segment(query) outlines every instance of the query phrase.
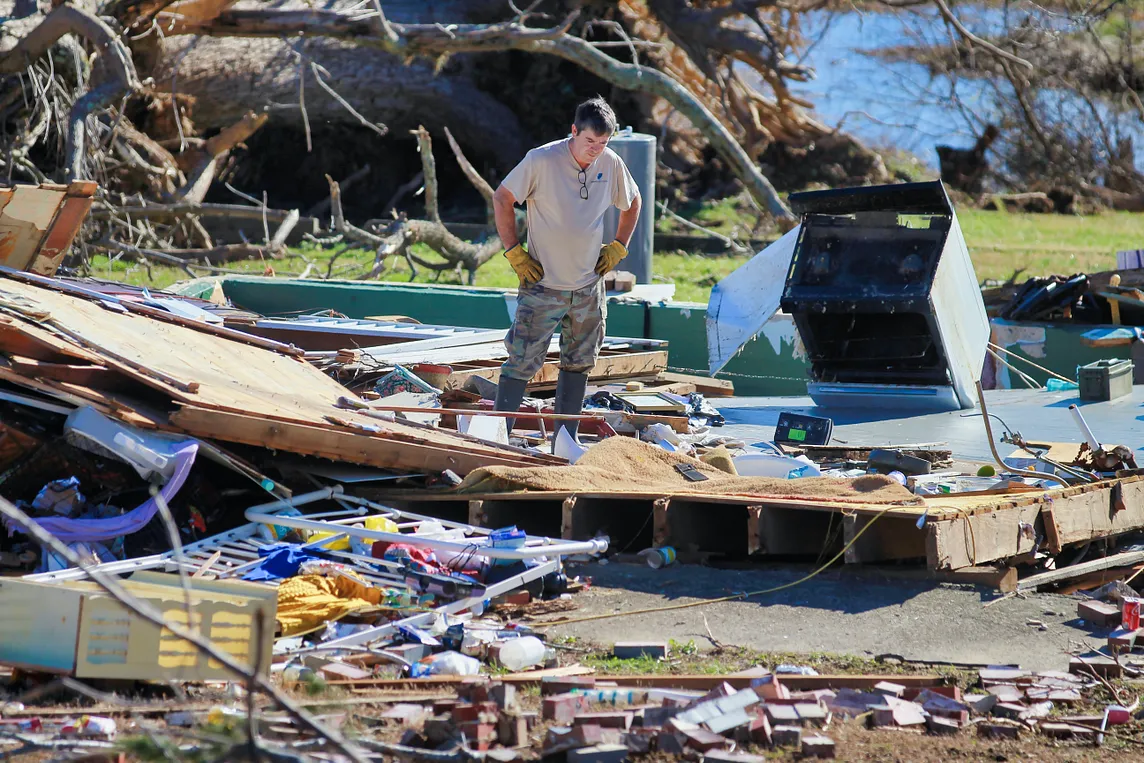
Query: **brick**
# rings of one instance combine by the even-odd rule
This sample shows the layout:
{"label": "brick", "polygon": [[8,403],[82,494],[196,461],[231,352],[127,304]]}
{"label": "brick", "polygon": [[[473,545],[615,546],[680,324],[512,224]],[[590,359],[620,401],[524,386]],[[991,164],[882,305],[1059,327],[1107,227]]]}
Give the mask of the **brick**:
{"label": "brick", "polygon": [[617,744],[603,744],[595,746],[567,751],[566,760],[570,763],[622,763],[627,759],[629,752],[626,746]]}
{"label": "brick", "polygon": [[990,694],[971,694],[964,697],[964,701],[970,708],[975,713],[983,715],[990,713],[997,701],[997,696]]}
{"label": "brick", "polygon": [[739,752],[732,752],[720,750],[714,750],[705,754],[702,763],[766,763],[766,758],[762,756]]}
{"label": "brick", "polygon": [[1070,658],[1069,667],[1069,672],[1087,676],[1091,675],[1090,670],[1106,678],[1122,678],[1123,667],[1112,658],[1099,653],[1090,653],[1085,655]]}
{"label": "brick", "polygon": [[767,704],[765,710],[769,721],[773,724],[802,725],[797,711],[793,705],[775,705]]}
{"label": "brick", "polygon": [[669,755],[682,755],[684,752],[684,745],[683,740],[680,735],[667,731],[662,731],[655,737],[655,748],[661,753]]}
{"label": "brick", "polygon": [[1023,704],[1006,702],[998,702],[994,707],[992,711],[993,716],[1017,721],[1028,708]]}
{"label": "brick", "polygon": [[1092,715],[1090,716],[1065,716],[1057,719],[1059,722],[1091,727],[1097,730],[1103,722],[1103,715]]}
{"label": "brick", "polygon": [[328,662],[318,668],[317,672],[320,676],[329,681],[344,680],[362,680],[367,679],[373,676],[374,671],[338,662]]}
{"label": "brick", "polygon": [[925,723],[925,716],[921,707],[915,703],[904,701],[888,696],[884,697],[885,705],[872,708],[873,712],[869,719],[872,726],[879,727],[908,726],[921,725]]}
{"label": "brick", "polygon": [[979,736],[1007,739],[1018,739],[1020,735],[1021,727],[1017,725],[1013,725],[985,722],[977,724],[977,732]]}
{"label": "brick", "polygon": [[801,748],[802,740],[802,730],[800,726],[782,725],[775,725],[772,730],[772,738],[776,747],[790,747]]}
{"label": "brick", "polygon": [[500,682],[496,682],[490,686],[488,692],[489,700],[495,703],[500,710],[505,710],[517,707],[517,700],[516,685]]}
{"label": "brick", "polygon": [[491,683],[488,677],[484,676],[464,676],[457,689],[458,699],[472,703],[476,703],[486,701],[489,699],[488,693]]}
{"label": "brick", "polygon": [[725,747],[729,744],[729,740],[719,735],[702,728],[688,730],[683,732],[686,741],[686,745],[691,748],[703,752],[718,748]]}
{"label": "brick", "polygon": [[906,691],[906,687],[902,685],[893,683],[888,681],[881,681],[873,687],[873,692],[888,696],[892,696],[896,698],[902,698]]}
{"label": "brick", "polygon": [[572,748],[590,747],[605,743],[602,726],[591,724],[583,724],[585,725],[576,726],[571,729],[565,740]]}
{"label": "brick", "polygon": [[568,694],[543,697],[541,715],[543,719],[566,725],[571,724],[577,714],[588,711],[589,705],[587,698],[582,695]]}
{"label": "brick", "polygon": [[784,699],[789,699],[790,695],[789,689],[775,676],[769,676],[751,680],[751,688],[754,689],[759,697],[768,702]]}
{"label": "brick", "polygon": [[645,727],[662,727],[670,720],[679,714],[680,709],[675,707],[665,707],[646,708],[642,711],[641,718],[641,725]]}
{"label": "brick", "polygon": [[658,659],[666,658],[668,654],[668,642],[616,642],[613,647],[613,656],[619,659],[636,659],[641,657],[648,656]]}
{"label": "brick", "polygon": [[591,676],[571,676],[569,677],[544,677],[541,682],[541,694],[545,696],[569,693],[575,689],[585,689],[596,688],[596,679]]}
{"label": "brick", "polygon": [[469,722],[477,721],[483,711],[477,705],[470,703],[464,703],[454,706],[451,713],[452,720],[456,723]]}
{"label": "brick", "polygon": [[465,736],[470,749],[487,750],[497,739],[496,723],[472,722],[467,722],[457,725],[457,730]]}
{"label": "brick", "polygon": [[425,720],[423,725],[422,732],[426,739],[433,745],[440,745],[452,739],[456,729],[449,715],[436,715]]}
{"label": "brick", "polygon": [[772,732],[771,725],[765,713],[757,712],[750,720],[747,726],[736,729],[735,737],[738,741],[770,746],[772,742]]}
{"label": "brick", "polygon": [[954,720],[934,715],[931,715],[927,720],[927,727],[930,733],[942,735],[956,733],[961,730],[962,724]]}
{"label": "brick", "polygon": [[654,732],[643,732],[637,729],[637,731],[622,734],[620,743],[625,745],[629,752],[638,755],[645,755],[650,753],[654,736]]}
{"label": "brick", "polygon": [[1118,627],[1109,634],[1108,639],[1108,647],[1124,650],[1133,648],[1137,640],[1142,634],[1142,629],[1128,630]]}
{"label": "brick", "polygon": [[825,706],[817,703],[800,703],[793,706],[800,720],[804,725],[808,724],[813,725],[820,726],[825,724],[828,718],[829,713]]}
{"label": "brick", "polygon": [[954,685],[952,686],[937,686],[920,688],[912,687],[907,688],[902,698],[911,701],[924,703],[925,699],[934,695],[939,695],[955,701],[962,701],[962,692],[959,686]]}
{"label": "brick", "polygon": [[834,697],[825,700],[826,707],[834,714],[849,718],[856,717],[865,713],[872,707],[885,705],[885,695],[862,692],[851,689],[840,689]]}
{"label": "brick", "polygon": [[751,721],[751,718],[744,709],[736,709],[726,713],[722,714],[708,720],[703,724],[709,731],[719,734],[724,734],[740,727],[748,725]]}
{"label": "brick", "polygon": [[1077,618],[1101,627],[1113,626],[1121,622],[1121,612],[1118,606],[1097,600],[1079,601],[1077,609]]}
{"label": "brick", "polygon": [[432,708],[433,715],[447,714],[451,714],[454,707],[462,703],[458,700],[454,699],[445,699],[434,701]]}
{"label": "brick", "polygon": [[988,688],[987,692],[996,697],[998,702],[1005,703],[1013,703],[1022,701],[1025,696],[1025,690],[1014,685],[1004,684],[998,684]]}
{"label": "brick", "polygon": [[833,740],[828,737],[821,735],[815,735],[811,736],[803,736],[801,748],[803,757],[812,758],[835,758],[835,744]]}
{"label": "brick", "polygon": [[502,713],[498,720],[498,736],[502,744],[513,747],[529,745],[528,726],[526,717],[518,713]]}
{"label": "brick", "polygon": [[618,728],[626,731],[631,727],[633,720],[633,713],[618,711],[616,712],[598,712],[580,713],[573,720],[573,726],[586,725],[596,725],[607,728]]}
{"label": "brick", "polygon": [[1041,722],[1038,727],[1041,734],[1057,739],[1074,739],[1091,740],[1094,736],[1097,730],[1089,728],[1080,728],[1076,726],[1064,723],[1046,722]]}

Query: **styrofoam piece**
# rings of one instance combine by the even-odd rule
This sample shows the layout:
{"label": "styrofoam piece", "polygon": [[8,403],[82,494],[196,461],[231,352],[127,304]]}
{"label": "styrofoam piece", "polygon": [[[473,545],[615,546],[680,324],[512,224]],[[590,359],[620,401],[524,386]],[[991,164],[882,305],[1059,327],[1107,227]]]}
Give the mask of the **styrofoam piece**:
{"label": "styrofoam piece", "polygon": [[507,421],[504,417],[458,415],[457,420],[459,432],[471,435],[487,441],[508,445]]}
{"label": "styrofoam piece", "polygon": [[587,452],[588,448],[580,443],[577,438],[572,437],[568,432],[567,427],[561,427],[555,439],[553,450],[553,454],[568,460],[570,464],[574,464]]}
{"label": "styrofoam piece", "polygon": [[718,283],[713,289],[709,300],[706,319],[709,370],[712,377],[725,366],[745,344],[758,334],[779,309],[786,278],[799,237],[801,226],[796,226],[777,241],[769,245]]}

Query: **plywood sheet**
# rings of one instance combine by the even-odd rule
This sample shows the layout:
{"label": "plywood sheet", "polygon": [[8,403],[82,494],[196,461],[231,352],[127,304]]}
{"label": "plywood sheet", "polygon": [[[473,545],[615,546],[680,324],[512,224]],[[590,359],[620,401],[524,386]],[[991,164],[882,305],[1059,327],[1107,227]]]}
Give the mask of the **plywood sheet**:
{"label": "plywood sheet", "polygon": [[[189,327],[103,308],[98,302],[64,294],[11,279],[0,280],[0,304],[17,305],[21,313],[48,316],[47,323],[64,331],[87,350],[85,354],[166,394],[177,403],[239,414],[252,418],[294,422],[311,427],[329,428],[331,416],[365,429],[358,437],[403,438],[394,448],[416,448],[420,444],[444,450],[460,448],[470,453],[490,455],[493,463],[506,454],[513,463],[548,463],[552,459],[531,457],[461,439],[445,431],[412,428],[399,422],[387,422],[335,407],[339,397],[353,397],[346,388],[301,359],[230,340]],[[189,433],[210,437],[218,435],[213,431],[187,428]],[[26,324],[33,333],[37,326],[18,321],[21,330]],[[344,460],[359,463],[350,451]]]}

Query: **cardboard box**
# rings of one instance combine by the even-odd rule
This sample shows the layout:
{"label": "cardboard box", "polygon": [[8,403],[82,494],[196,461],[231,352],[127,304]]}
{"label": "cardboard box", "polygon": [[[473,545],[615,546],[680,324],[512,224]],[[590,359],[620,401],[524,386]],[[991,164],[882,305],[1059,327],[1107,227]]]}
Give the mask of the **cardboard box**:
{"label": "cardboard box", "polygon": [[[40,671],[73,675],[78,678],[196,681],[234,680],[234,675],[188,642],[130,612],[95,583],[87,581],[70,581],[53,584],[17,579],[0,579],[0,647],[0,663]],[[260,651],[263,673],[268,675],[275,629],[277,591],[272,587],[242,581],[193,579],[191,583],[192,615],[201,633],[240,662],[249,666]],[[187,626],[186,600],[178,575],[140,571],[120,584],[135,597],[159,610],[167,622]],[[255,642],[256,622],[260,616],[265,624],[260,644]]]}

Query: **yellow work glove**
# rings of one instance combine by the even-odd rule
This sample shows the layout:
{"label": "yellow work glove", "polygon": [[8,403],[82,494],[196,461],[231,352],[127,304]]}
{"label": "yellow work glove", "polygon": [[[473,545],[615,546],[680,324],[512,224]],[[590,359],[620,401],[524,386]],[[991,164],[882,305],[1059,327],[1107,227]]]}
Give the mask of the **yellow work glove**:
{"label": "yellow work glove", "polygon": [[518,276],[522,284],[529,285],[539,282],[545,273],[540,263],[528,254],[520,243],[503,253]]}
{"label": "yellow work glove", "polygon": [[623,259],[628,255],[628,251],[624,245],[618,239],[602,247],[598,261],[594,271],[602,276],[612,269]]}

